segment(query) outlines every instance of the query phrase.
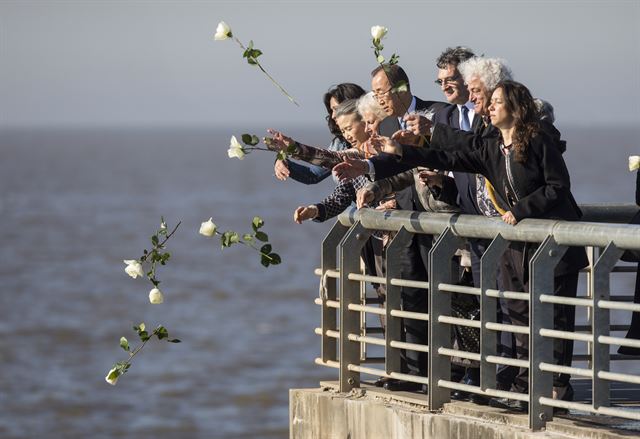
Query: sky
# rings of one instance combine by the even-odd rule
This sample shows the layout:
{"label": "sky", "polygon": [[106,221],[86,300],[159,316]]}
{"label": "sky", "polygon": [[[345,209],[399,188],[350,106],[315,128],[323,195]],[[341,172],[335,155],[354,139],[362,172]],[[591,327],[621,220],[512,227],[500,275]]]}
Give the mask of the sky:
{"label": "sky", "polygon": [[[436,76],[435,58],[448,46],[466,45],[478,53],[507,59],[516,79],[528,86],[535,95],[553,103],[559,125],[611,126],[640,124],[640,1],[322,1],[55,1],[0,1],[0,128],[29,127],[219,127],[262,124],[323,126],[326,113],[321,98],[330,86],[342,82],[355,82],[368,89],[370,71],[376,66],[369,31],[374,24],[389,27],[384,54],[397,53],[411,80],[413,93],[424,99],[443,99],[440,90],[433,82]],[[251,41],[263,52],[261,63],[300,103],[300,108],[290,103],[255,67],[248,66],[235,42],[212,40],[218,21],[225,20],[243,43]]]}

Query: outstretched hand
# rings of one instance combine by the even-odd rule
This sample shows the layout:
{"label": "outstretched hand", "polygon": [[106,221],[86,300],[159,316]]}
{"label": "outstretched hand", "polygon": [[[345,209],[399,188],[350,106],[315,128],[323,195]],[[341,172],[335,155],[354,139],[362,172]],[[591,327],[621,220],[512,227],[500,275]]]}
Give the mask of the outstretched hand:
{"label": "outstretched hand", "polygon": [[403,117],[403,121],[404,121],[408,131],[410,131],[415,135],[420,136],[429,134],[432,124],[432,122],[424,116],[419,114],[408,114]]}
{"label": "outstretched hand", "polygon": [[287,180],[287,179],[290,175],[290,171],[287,164],[284,160],[276,160],[275,164],[274,165],[274,174],[277,179],[283,181]]}
{"label": "outstretched hand", "polygon": [[401,144],[413,146],[420,146],[421,138],[422,136],[414,134],[414,133],[408,130],[400,130],[395,132],[392,136],[392,140],[393,140]]}
{"label": "outstretched hand", "polygon": [[276,130],[271,129],[267,129],[267,131],[272,137],[272,141],[265,143],[270,150],[275,151],[282,151],[287,149],[291,145],[296,142],[291,138],[286,136],[280,132]]}
{"label": "outstretched hand", "polygon": [[318,215],[318,209],[314,204],[309,206],[301,206],[296,209],[294,213],[294,221],[299,224],[302,224],[303,221],[316,218]]}
{"label": "outstretched hand", "polygon": [[351,179],[367,173],[368,171],[368,163],[364,160],[345,157],[343,162],[336,165],[332,170],[338,179],[342,181]]}

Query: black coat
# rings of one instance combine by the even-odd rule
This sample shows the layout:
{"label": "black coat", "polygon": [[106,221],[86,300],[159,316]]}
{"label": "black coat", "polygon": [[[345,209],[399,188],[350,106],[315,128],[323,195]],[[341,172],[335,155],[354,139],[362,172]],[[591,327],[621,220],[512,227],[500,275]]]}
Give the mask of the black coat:
{"label": "black coat", "polygon": [[562,157],[564,146],[559,139],[559,134],[550,124],[533,138],[527,148],[527,159],[525,163],[516,162],[514,153],[505,154],[501,151],[498,137],[480,135],[457,130],[442,124],[436,124],[429,148],[402,147],[401,163],[413,166],[425,166],[442,169],[483,174],[493,185],[499,198],[498,202],[506,210],[510,210],[518,221],[525,218],[551,218],[569,220],[576,220],[581,217],[581,213],[571,194],[569,173]]}
{"label": "black coat", "polygon": [[[537,218],[577,220],[581,217],[581,213],[571,193],[569,174],[562,156],[566,146],[560,139],[560,133],[551,125],[543,122],[541,131],[531,141],[527,148],[527,159],[525,163],[516,162],[513,152],[506,154],[501,151],[498,137],[484,136],[457,130],[442,124],[436,124],[429,148],[419,148],[402,145],[402,156],[398,162],[408,166],[425,166],[439,169],[461,171],[482,174],[491,182],[495,189],[499,204],[506,210],[510,210],[518,221],[525,218]],[[571,248],[556,268],[556,274],[566,274],[588,265],[584,248]],[[437,149],[443,146],[450,150]]]}

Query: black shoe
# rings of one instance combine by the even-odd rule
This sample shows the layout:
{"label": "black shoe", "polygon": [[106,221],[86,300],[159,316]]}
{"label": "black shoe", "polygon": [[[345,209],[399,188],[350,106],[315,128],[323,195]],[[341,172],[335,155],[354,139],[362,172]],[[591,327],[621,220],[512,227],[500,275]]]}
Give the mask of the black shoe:
{"label": "black shoe", "polygon": [[528,412],[528,402],[524,401],[514,400],[507,398],[491,398],[489,401],[489,406],[513,411],[524,412]]}
{"label": "black shoe", "polygon": [[379,377],[374,383],[374,386],[377,387],[384,387],[385,384],[390,381],[398,381],[392,378],[383,377]]}
{"label": "black shoe", "polygon": [[456,390],[451,393],[450,399],[451,397],[451,400],[460,401],[464,401],[468,400],[470,396],[469,392],[458,390]]}
{"label": "black shoe", "polygon": [[425,386],[419,383],[415,383],[406,381],[393,380],[393,381],[390,380],[383,385],[383,389],[391,391],[398,391],[421,392],[425,392]]}
{"label": "black shoe", "polygon": [[488,405],[490,401],[490,398],[482,395],[471,393],[469,396],[469,401],[475,404],[480,405]]}

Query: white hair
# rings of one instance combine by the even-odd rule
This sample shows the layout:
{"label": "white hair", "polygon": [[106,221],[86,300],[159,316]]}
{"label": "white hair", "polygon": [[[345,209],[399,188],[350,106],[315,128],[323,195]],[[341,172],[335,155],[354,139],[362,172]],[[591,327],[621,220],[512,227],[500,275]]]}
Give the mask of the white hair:
{"label": "white hair", "polygon": [[473,57],[459,64],[458,69],[462,75],[465,83],[470,82],[476,76],[491,93],[494,90],[499,82],[506,80],[512,80],[512,72],[510,68],[507,64],[506,60],[499,58],[495,58]]}
{"label": "white hair", "polygon": [[382,107],[379,104],[377,100],[374,96],[373,92],[370,91],[359,98],[357,102],[357,110],[360,115],[364,118],[364,113],[371,112],[378,120],[382,120],[387,117],[386,113]]}

